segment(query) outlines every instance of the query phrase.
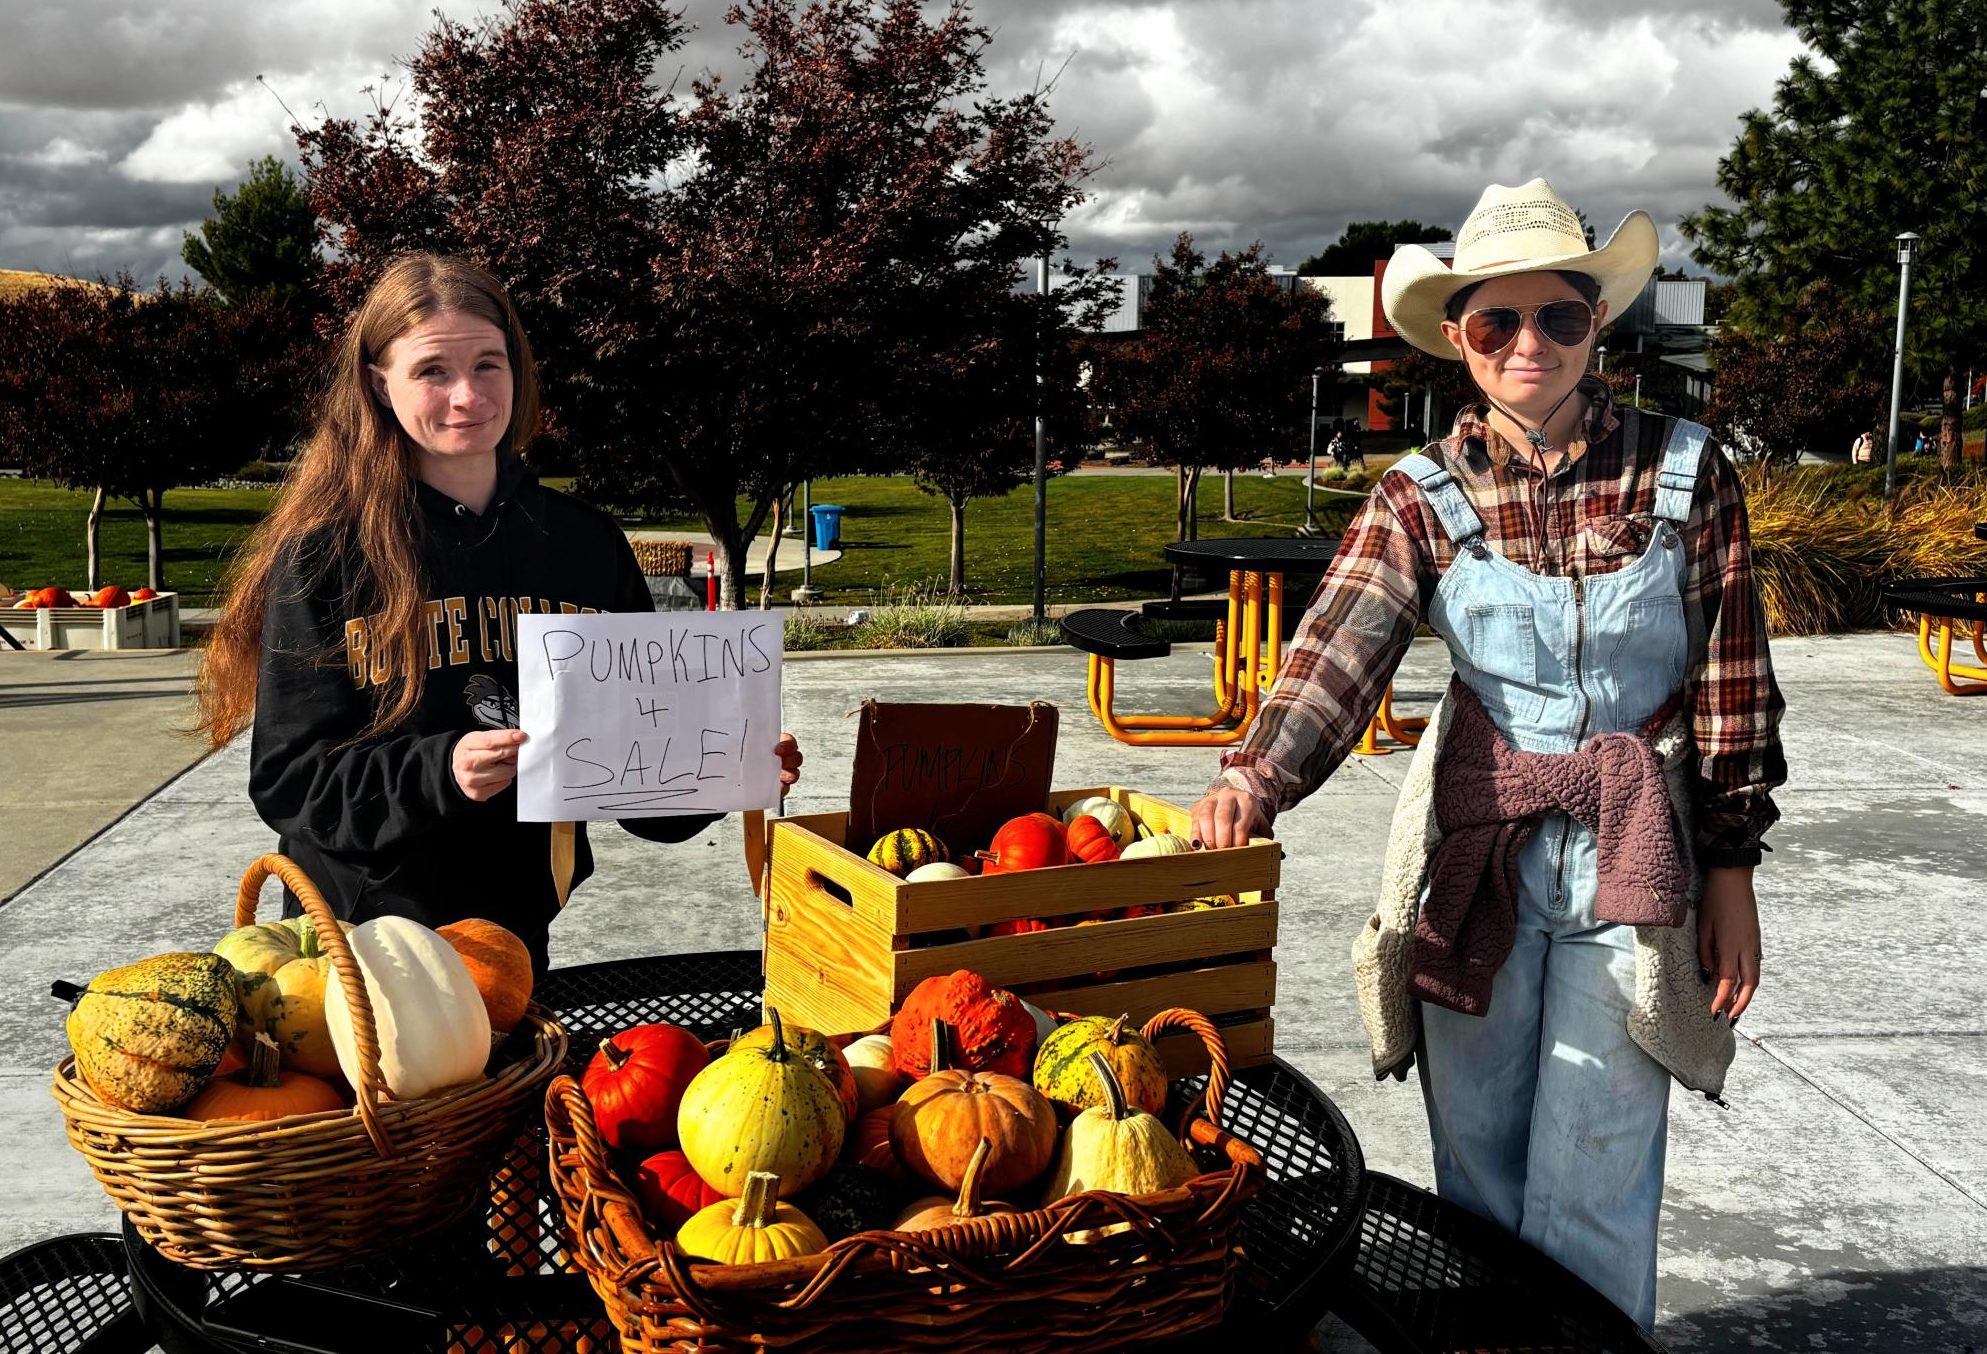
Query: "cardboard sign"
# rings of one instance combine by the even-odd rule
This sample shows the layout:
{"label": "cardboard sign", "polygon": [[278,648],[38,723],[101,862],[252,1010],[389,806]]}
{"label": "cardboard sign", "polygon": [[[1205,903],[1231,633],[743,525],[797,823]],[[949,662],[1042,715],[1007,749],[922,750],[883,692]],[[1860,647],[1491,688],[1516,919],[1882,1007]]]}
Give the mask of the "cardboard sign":
{"label": "cardboard sign", "polygon": [[520,725],[530,737],[519,750],[518,820],[532,822],[643,817],[772,808],[778,804],[783,612],[527,614],[519,616]]}
{"label": "cardboard sign", "polygon": [[887,704],[869,701],[863,704],[854,761],[847,845],[860,854],[883,833],[902,828],[926,828],[959,854],[983,847],[1007,819],[1043,808],[1051,786],[1058,724],[1058,707],[1042,701],[1025,706],[954,704]]}

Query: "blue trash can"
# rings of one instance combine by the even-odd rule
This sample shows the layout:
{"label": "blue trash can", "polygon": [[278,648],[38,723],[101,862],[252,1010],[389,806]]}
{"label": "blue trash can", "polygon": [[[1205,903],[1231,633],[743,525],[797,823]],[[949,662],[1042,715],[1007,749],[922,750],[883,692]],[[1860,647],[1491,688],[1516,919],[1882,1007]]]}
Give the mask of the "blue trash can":
{"label": "blue trash can", "polygon": [[813,544],[815,549],[826,550],[836,548],[840,543],[840,527],[845,508],[840,505],[816,504],[811,506],[811,515],[814,537]]}

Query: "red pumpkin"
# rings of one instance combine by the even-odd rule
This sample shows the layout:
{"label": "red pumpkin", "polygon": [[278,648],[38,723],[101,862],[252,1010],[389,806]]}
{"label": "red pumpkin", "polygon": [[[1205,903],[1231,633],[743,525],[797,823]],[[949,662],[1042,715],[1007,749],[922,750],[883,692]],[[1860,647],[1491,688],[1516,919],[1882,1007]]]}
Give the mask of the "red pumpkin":
{"label": "red pumpkin", "polygon": [[635,1190],[645,1216],[656,1228],[673,1234],[696,1212],[727,1197],[704,1182],[681,1151],[672,1149],[653,1154],[642,1162],[635,1175]]}
{"label": "red pumpkin", "polygon": [[609,1147],[642,1156],[676,1144],[677,1117],[684,1090],[710,1059],[702,1043],[682,1027],[660,1023],[633,1027],[604,1040],[582,1077],[582,1087],[592,1105],[600,1134]]}
{"label": "red pumpkin", "polygon": [[1010,992],[992,986],[980,975],[964,969],[949,975],[924,979],[907,997],[891,1023],[892,1057],[897,1070],[915,1081],[932,1071],[932,1028],[935,1021],[944,1023],[951,1033],[950,1064],[966,1071],[998,1072],[1027,1079],[1036,1035],[1035,1022],[1021,1001]]}
{"label": "red pumpkin", "polygon": [[130,593],[119,585],[108,585],[99,590],[89,601],[90,605],[100,608],[120,608],[130,605],[132,600]]}
{"label": "red pumpkin", "polygon": [[131,601],[136,602],[146,601],[155,599],[161,595],[149,587],[141,587],[131,593]]}
{"label": "red pumpkin", "polygon": [[1072,819],[1066,830],[1069,854],[1076,860],[1086,863],[1095,863],[1114,860],[1119,857],[1121,849],[1111,832],[1096,818],[1086,814]]}
{"label": "red pumpkin", "polygon": [[988,875],[1059,866],[1071,863],[1065,827],[1054,815],[1037,812],[1012,819],[997,831],[988,850],[976,854],[984,863],[982,873]]}

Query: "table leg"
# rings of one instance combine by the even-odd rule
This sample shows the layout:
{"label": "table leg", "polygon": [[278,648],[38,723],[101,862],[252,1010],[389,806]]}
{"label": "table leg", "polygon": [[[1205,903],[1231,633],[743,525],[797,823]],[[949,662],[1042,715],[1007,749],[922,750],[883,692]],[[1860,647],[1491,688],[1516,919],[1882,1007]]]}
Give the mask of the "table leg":
{"label": "table leg", "polygon": [[[1964,696],[1987,694],[1987,667],[1953,663],[1954,622],[1951,618],[1938,617],[1939,640],[1935,647],[1930,637],[1935,617],[1928,613],[1921,613],[1918,638],[1921,660],[1935,672],[1942,688],[1950,694]],[[1972,679],[1963,683],[1960,678]],[[1975,642],[1978,648],[1979,641],[1976,635]]]}

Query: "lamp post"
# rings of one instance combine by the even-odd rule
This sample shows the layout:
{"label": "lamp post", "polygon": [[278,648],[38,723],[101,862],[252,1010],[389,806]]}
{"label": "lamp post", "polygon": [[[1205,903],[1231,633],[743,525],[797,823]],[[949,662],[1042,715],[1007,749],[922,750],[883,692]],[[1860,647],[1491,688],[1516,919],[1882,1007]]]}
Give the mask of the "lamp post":
{"label": "lamp post", "polygon": [[1922,237],[1911,231],[1896,236],[1898,262],[1900,266],[1900,284],[1894,354],[1893,377],[1888,423],[1884,493],[1886,500],[1893,495],[1895,486],[1895,464],[1899,434],[1900,412],[1911,271],[1916,248]]}
{"label": "lamp post", "polygon": [[[1046,452],[1045,423],[1041,409],[1043,378],[1040,356],[1040,331],[1038,326],[1037,380],[1038,402],[1034,428],[1034,566],[1032,620],[1037,629],[1046,624],[1045,586],[1046,538]],[[1049,257],[1045,254],[1037,260],[1038,291],[1046,307],[1049,288]]]}
{"label": "lamp post", "polygon": [[1317,436],[1319,384],[1325,369],[1317,366],[1311,374],[1311,400],[1309,445],[1310,469],[1306,484],[1305,509],[1305,522],[1299,534],[1307,537],[1316,534],[1314,514],[1314,498],[1317,473]]}
{"label": "lamp post", "polygon": [[1604,374],[1607,354],[1607,349],[1605,345],[1600,345],[1597,350],[1598,365],[1597,371]]}

